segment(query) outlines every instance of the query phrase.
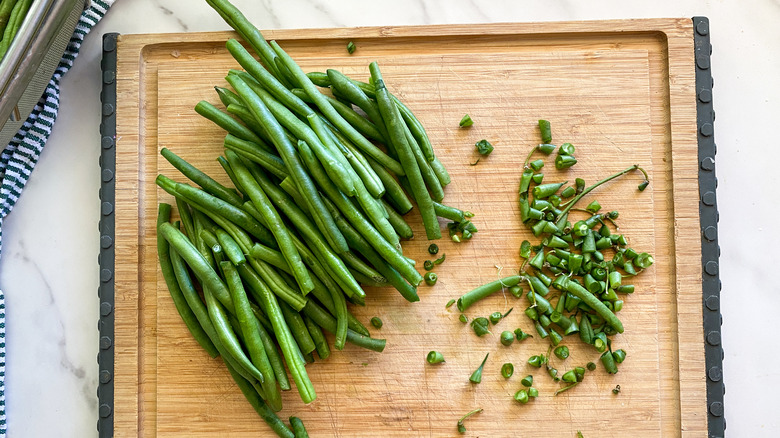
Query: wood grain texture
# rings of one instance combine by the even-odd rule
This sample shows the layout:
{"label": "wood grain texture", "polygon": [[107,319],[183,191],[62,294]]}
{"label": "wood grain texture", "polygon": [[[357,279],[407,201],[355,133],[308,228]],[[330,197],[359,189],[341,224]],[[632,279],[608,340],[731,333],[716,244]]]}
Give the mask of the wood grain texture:
{"label": "wood grain texture", "polygon": [[[362,322],[379,315],[386,325],[374,334],[389,340],[382,355],[350,347],[308,367],[319,399],[305,407],[294,390],[284,394],[282,417],[301,416],[312,436],[454,436],[458,417],[477,406],[486,410],[468,421],[470,436],[512,436],[529,425],[546,436],[573,436],[578,429],[586,436],[702,436],[706,429],[698,201],[696,125],[692,27],[688,19],[268,31],[308,71],[336,68],[360,80],[368,77],[367,63],[378,60],[390,89],[413,109],[426,127],[439,157],[453,176],[444,202],[473,211],[480,232],[468,243],[438,242],[448,260],[437,268],[440,280],[435,288],[420,287],[421,302],[408,304],[393,290],[369,289],[366,307],[351,309]],[[191,109],[201,98],[219,104],[212,86],[223,85],[227,69],[237,67],[223,46],[230,33],[125,35],[119,38],[117,132],[117,345],[114,416],[116,436],[255,436],[270,433],[239,393],[221,363],[201,352],[179,319],[157,268],[154,229],[157,203],[172,200],[153,184],[157,172],[183,180],[157,153],[164,146],[227,182],[214,158],[221,153],[222,132]],[[552,121],[554,142],[570,141],[577,146],[578,166],[565,174],[545,168],[555,181],[582,177],[591,182],[636,163],[650,171],[652,190],[637,193],[638,175],[631,175],[592,195],[607,209],[620,209],[620,230],[630,237],[632,247],[655,254],[657,263],[636,279],[637,292],[627,298],[621,316],[627,330],[614,341],[630,354],[616,376],[594,371],[579,387],[553,398],[556,387],[545,374],[523,365],[529,356],[547,351],[547,343],[535,338],[507,348],[497,343],[500,330],[533,329],[521,311],[526,303],[504,295],[493,296],[466,312],[474,317],[515,306],[515,312],[497,326],[492,337],[477,338],[443,304],[478,285],[496,278],[498,265],[508,272],[519,268],[518,244],[533,237],[519,223],[515,195],[525,153],[538,142],[537,118]],[[527,405],[519,406],[511,398],[525,374],[535,374],[540,397]],[[572,338],[572,357],[556,366],[561,372],[599,357]],[[428,242],[419,237],[404,243],[405,254],[423,262]],[[485,137],[497,148],[476,166],[473,143]],[[471,385],[466,379],[488,351],[490,355],[480,385]],[[440,350],[448,360],[443,366],[429,367],[423,359],[430,349]],[[515,377],[505,381],[498,373],[503,362],[515,363]],[[416,236],[425,236],[416,210],[408,215]],[[476,121],[467,131],[456,127],[465,112]],[[354,41],[359,51],[348,57],[344,44]],[[617,383],[623,390],[617,398],[610,391]]]}

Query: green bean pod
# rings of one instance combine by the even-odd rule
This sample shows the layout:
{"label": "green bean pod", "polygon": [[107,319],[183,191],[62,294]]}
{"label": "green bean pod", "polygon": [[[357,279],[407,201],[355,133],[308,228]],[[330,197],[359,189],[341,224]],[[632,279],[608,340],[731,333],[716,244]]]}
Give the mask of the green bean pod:
{"label": "green bean pod", "polygon": [[513,275],[480,286],[461,296],[457,301],[458,310],[462,312],[478,301],[500,290],[504,287],[511,287],[517,285],[521,280],[521,276],[517,275]]}

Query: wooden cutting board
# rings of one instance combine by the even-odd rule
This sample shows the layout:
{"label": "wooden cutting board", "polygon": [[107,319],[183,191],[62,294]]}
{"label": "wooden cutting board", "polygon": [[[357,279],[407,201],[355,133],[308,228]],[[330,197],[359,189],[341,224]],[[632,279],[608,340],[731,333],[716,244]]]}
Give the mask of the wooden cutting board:
{"label": "wooden cutting board", "polygon": [[[358,79],[368,79],[368,63],[378,60],[390,89],[413,109],[428,131],[438,155],[453,177],[444,202],[474,212],[479,231],[471,241],[459,244],[446,240],[438,242],[447,261],[436,269],[440,279],[435,287],[420,286],[421,302],[408,304],[393,289],[368,289],[367,306],[351,308],[362,322],[379,315],[386,324],[372,334],[387,339],[387,348],[381,355],[351,346],[307,367],[319,398],[305,406],[294,390],[284,394],[281,417],[300,416],[313,436],[455,436],[458,417],[480,406],[484,412],[467,420],[468,436],[502,437],[531,435],[572,438],[579,429],[585,437],[703,436],[707,427],[702,320],[693,31],[690,18],[616,21],[267,31],[266,37],[277,40],[308,72],[335,68]],[[192,111],[201,98],[220,105],[213,89],[236,64],[223,46],[230,33],[192,33],[188,34],[122,35],[118,39],[116,171],[116,307],[114,425],[116,436],[265,436],[271,433],[246,402],[219,360],[210,359],[191,339],[174,308],[157,266],[155,240],[156,207],[172,199],[153,184],[157,173],[183,180],[157,153],[165,146],[213,175],[224,175],[215,159],[221,152],[222,131]],[[627,329],[614,343],[629,352],[617,375],[607,375],[600,366],[575,389],[553,397],[557,386],[544,372],[524,364],[529,356],[546,352],[548,343],[537,338],[504,348],[498,341],[500,330],[534,329],[521,310],[528,304],[505,293],[492,296],[467,311],[470,317],[516,308],[489,336],[477,338],[444,303],[477,286],[519,268],[518,248],[522,240],[534,238],[520,223],[515,194],[525,154],[540,141],[536,121],[541,117],[552,121],[554,143],[573,142],[580,163],[565,174],[546,167],[551,182],[580,177],[592,182],[636,163],[650,172],[651,188],[641,193],[635,190],[641,176],[630,175],[593,194],[606,210],[620,209],[619,227],[634,248],[654,254],[656,263],[635,280],[636,288],[619,314]],[[423,263],[428,245],[416,209],[408,217],[417,237],[404,243],[405,254]],[[592,348],[583,348],[577,336],[565,340],[573,356],[555,365],[561,372],[599,358]],[[526,374],[533,374],[540,396],[525,406],[511,400]],[[494,143],[495,151],[475,166],[474,142],[484,138]],[[489,351],[481,385],[471,385],[467,378]],[[427,365],[424,355],[435,348],[448,359],[440,366]],[[505,361],[515,364],[515,376],[505,381],[498,372]],[[467,112],[476,122],[470,129],[458,129],[458,121]],[[358,50],[350,57],[344,47],[353,40]],[[619,383],[623,391],[616,396],[610,391]]]}

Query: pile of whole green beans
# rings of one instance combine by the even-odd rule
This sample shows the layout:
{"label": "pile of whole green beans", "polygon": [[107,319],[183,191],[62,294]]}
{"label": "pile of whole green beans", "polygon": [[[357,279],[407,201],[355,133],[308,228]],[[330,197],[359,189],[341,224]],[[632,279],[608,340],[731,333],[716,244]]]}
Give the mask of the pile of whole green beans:
{"label": "pile of whole green beans", "polygon": [[0,0],[0,59],[2,59],[8,50],[12,42],[19,30],[31,7],[33,0]]}
{"label": "pile of whole green beans", "polygon": [[[423,127],[411,111],[388,91],[377,63],[370,64],[371,83],[357,82],[335,70],[306,74],[275,41],[269,41],[227,0],[206,0],[259,56],[259,61],[238,40],[228,40],[226,48],[244,70],[229,70],[226,79],[232,89],[215,87],[225,111],[203,100],[194,109],[226,131],[224,155],[217,158],[235,187],[225,187],[165,147],[160,154],[199,188],[158,174],[156,184],[175,198],[180,221],[170,224],[171,206],[161,203],[158,225],[158,252],[163,273],[174,303],[191,333],[212,357],[221,356],[245,396],[279,436],[293,436],[293,432],[274,414],[282,408],[280,390],[291,389],[288,371],[304,403],[317,398],[304,364],[314,361],[314,351],[323,360],[331,354],[323,330],[335,334],[334,346],[341,350],[347,342],[381,353],[386,341],[370,337],[368,330],[348,311],[347,302],[363,304],[366,296],[362,286],[394,286],[407,301],[418,301],[417,288],[423,279],[412,260],[403,255],[400,241],[414,236],[403,216],[417,203],[428,240],[441,238],[438,216],[468,224],[469,213],[441,204],[450,176],[436,157]],[[320,91],[327,86],[332,97]],[[303,426],[297,418],[292,428]]]}

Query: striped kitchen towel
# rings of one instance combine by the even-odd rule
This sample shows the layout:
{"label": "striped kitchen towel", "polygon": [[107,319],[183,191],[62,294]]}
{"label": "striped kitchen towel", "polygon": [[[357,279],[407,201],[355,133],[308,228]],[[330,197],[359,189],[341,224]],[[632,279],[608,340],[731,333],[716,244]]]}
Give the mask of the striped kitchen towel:
{"label": "striped kitchen towel", "polygon": [[[84,10],[66,49],[43,95],[21,128],[0,155],[0,254],[2,254],[2,221],[13,208],[26,184],[42,152],[57,117],[59,105],[59,89],[61,79],[71,68],[79,52],[82,42],[91,29],[106,13],[115,0],[91,0],[89,7]],[[5,368],[5,310],[4,295],[0,289],[0,438],[6,437],[5,386],[4,388]]]}

